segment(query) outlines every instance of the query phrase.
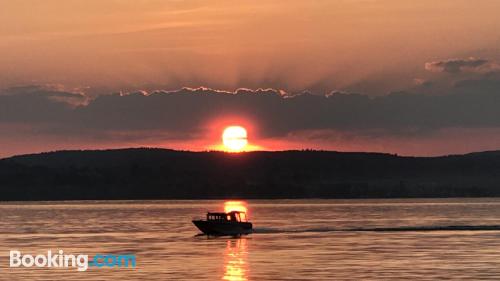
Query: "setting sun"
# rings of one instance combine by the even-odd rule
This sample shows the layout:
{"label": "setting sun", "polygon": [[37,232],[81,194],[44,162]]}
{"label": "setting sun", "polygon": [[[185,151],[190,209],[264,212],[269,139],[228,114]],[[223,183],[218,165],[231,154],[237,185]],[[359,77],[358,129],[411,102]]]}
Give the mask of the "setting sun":
{"label": "setting sun", "polygon": [[247,133],[246,129],[240,126],[232,126],[225,128],[225,129],[222,135],[222,137],[223,143],[227,150],[233,152],[238,152],[243,151],[243,149],[247,146],[248,142],[247,137]]}

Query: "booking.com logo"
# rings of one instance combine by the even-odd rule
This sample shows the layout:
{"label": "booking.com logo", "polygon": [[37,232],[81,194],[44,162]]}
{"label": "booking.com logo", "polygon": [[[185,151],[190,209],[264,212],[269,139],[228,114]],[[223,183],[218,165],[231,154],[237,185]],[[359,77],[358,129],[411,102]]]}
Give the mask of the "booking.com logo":
{"label": "booking.com logo", "polygon": [[22,255],[21,251],[15,250],[10,250],[9,254],[10,258],[10,267],[31,267],[35,266],[38,267],[71,268],[69,267],[77,268],[78,271],[85,271],[90,267],[102,268],[103,267],[129,267],[136,268],[136,257],[132,254],[98,254],[94,255],[92,260],[89,260],[88,255],[78,254],[79,255],[69,254],[65,254],[63,250],[59,250],[53,253],[51,250],[48,250],[46,255],[42,254],[33,255],[27,254]]}

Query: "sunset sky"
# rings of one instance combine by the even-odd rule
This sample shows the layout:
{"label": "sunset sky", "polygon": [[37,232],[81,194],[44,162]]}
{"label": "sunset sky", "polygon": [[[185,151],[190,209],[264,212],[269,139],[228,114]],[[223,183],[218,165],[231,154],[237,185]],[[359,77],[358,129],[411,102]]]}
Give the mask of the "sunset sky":
{"label": "sunset sky", "polygon": [[150,146],[192,150],[218,149],[222,143],[221,134],[226,126],[237,125],[247,128],[249,150],[322,149],[345,151],[372,151],[414,155],[438,155],[500,149],[500,1],[492,0],[329,0],[236,1],[128,0],[0,0],[0,157],[52,150]]}

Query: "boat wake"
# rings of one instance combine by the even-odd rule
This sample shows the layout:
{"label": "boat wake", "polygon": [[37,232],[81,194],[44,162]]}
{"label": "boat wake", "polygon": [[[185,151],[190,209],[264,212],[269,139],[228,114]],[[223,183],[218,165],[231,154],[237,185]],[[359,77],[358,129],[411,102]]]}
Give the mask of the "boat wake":
{"label": "boat wake", "polygon": [[265,227],[259,228],[254,228],[253,233],[296,233],[319,232],[419,232],[442,231],[500,231],[500,225],[459,225],[455,226],[451,225],[452,226],[411,226],[389,227],[356,228],[331,228],[325,227],[321,228],[299,229],[288,229],[266,228]]}

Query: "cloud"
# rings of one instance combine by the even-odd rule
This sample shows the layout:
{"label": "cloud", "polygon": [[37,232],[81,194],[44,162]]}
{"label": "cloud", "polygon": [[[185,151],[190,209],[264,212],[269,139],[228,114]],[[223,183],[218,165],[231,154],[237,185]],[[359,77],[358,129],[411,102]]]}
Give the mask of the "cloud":
{"label": "cloud", "polygon": [[293,95],[276,89],[239,89],[233,92],[203,88],[184,88],[172,91],[163,90],[150,92],[143,91],[99,96],[94,99],[76,106],[52,97],[79,97],[78,94],[61,91],[48,92],[43,89],[30,88],[28,92],[17,88],[5,91],[0,97],[0,122],[19,122],[36,126],[43,133],[100,137],[105,138],[111,135],[123,135],[128,132],[136,138],[156,132],[160,135],[180,138],[199,137],[212,120],[230,120],[234,117],[254,123],[263,137],[282,137],[295,131],[310,130],[375,131],[387,134],[399,134],[418,133],[451,127],[500,127],[500,82],[487,80],[465,80],[456,84],[453,93],[438,96],[421,93],[400,92],[378,97],[336,91],[324,96],[311,94],[306,92]]}
{"label": "cloud", "polygon": [[0,91],[0,95],[15,97],[31,98],[36,99],[46,99],[56,101],[60,101],[65,103],[69,105],[80,105],[85,104],[89,101],[89,97],[86,96],[83,92],[78,89],[74,89],[68,90],[63,85],[55,84],[47,84],[43,85],[29,85],[13,87]]}
{"label": "cloud", "polygon": [[[137,91],[103,95],[90,99],[84,94],[56,87],[36,86],[18,87],[4,90],[0,94],[0,155],[65,148],[86,148],[121,147],[149,145],[189,149],[205,149],[219,139],[220,126],[230,125],[236,122],[252,128],[252,132],[261,140],[275,141],[278,145],[266,144],[269,149],[298,148],[306,147],[334,149],[384,151],[413,154],[462,152],[487,148],[492,149],[500,140],[500,80],[487,78],[460,80],[440,95],[427,94],[425,87],[416,92],[397,92],[377,97],[341,91],[333,91],[326,95],[317,95],[309,92],[291,93],[275,89],[249,89],[243,88],[232,91],[203,88],[183,88],[176,90]],[[468,138],[451,140],[445,136],[451,129],[457,137],[462,132],[469,134],[477,131],[481,139]],[[443,143],[451,141],[455,144],[447,148]],[[489,131],[495,133],[485,139]],[[68,98],[79,103],[69,102]]]}
{"label": "cloud", "polygon": [[492,61],[485,59],[471,57],[464,59],[452,59],[430,62],[425,63],[425,69],[432,72],[443,72],[453,74],[461,73],[466,72],[470,72],[481,73],[493,71],[498,69],[498,64]]}

